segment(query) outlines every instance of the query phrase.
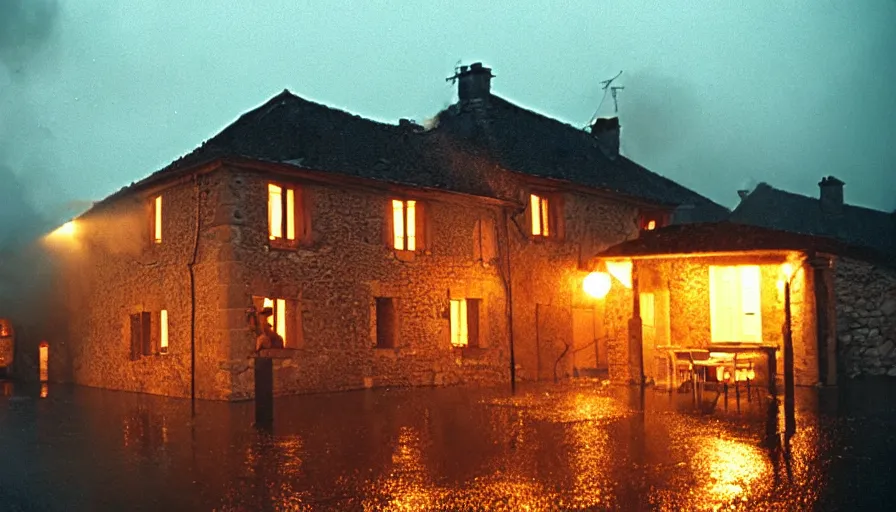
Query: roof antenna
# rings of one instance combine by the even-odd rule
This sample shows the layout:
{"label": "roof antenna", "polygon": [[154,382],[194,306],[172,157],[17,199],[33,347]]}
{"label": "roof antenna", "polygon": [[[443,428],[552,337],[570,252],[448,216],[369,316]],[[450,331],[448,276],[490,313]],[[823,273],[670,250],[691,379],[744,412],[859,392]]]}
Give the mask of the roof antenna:
{"label": "roof antenna", "polygon": [[588,126],[590,126],[596,119],[601,107],[605,100],[608,92],[609,91],[613,99],[614,105],[614,113],[618,115],[618,105],[617,92],[624,89],[624,86],[613,86],[612,83],[624,72],[621,70],[617,75],[607,80],[601,81],[602,89],[604,93],[600,102],[594,114],[589,121]]}
{"label": "roof antenna", "polygon": [[455,72],[454,76],[446,78],[446,82],[450,82],[452,86],[454,84],[455,84],[461,72],[461,67],[462,59],[459,59],[456,63],[454,67]]}

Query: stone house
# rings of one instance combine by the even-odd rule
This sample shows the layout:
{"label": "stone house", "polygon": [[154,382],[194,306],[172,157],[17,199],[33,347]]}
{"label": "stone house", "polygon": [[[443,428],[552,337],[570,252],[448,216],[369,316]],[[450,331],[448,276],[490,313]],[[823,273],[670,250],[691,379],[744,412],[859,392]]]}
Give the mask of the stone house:
{"label": "stone house", "polygon": [[742,193],[742,201],[727,222],[669,226],[604,250],[593,264],[618,277],[614,282],[616,293],[632,297],[632,305],[623,304],[641,328],[631,346],[628,374],[636,382],[641,374],[649,381],[669,383],[673,350],[685,347],[710,349],[739,344],[766,344],[776,346],[777,373],[783,372],[783,349],[786,295],[789,290],[795,381],[797,385],[836,384],[838,376],[896,374],[896,258],[891,250],[896,228],[892,214],[842,204],[842,182],[830,177],[822,181],[819,200],[780,191],[763,184],[750,194]]}
{"label": "stone house", "polygon": [[509,382],[513,372],[516,379],[551,379],[608,368],[613,379],[614,359],[628,358],[626,317],[606,318],[600,303],[581,292],[588,260],[604,248],[665,224],[720,219],[730,212],[702,196],[640,166],[619,153],[619,120],[599,120],[590,133],[518,106],[491,93],[491,70],[478,64],[457,70],[458,101],[437,115],[426,128],[406,119],[395,125],[376,122],[297,97],[287,90],[242,116],[198,148],[163,169],[95,204],[65,231],[47,238],[57,257],[57,285],[51,298],[62,316],[49,335],[51,378],[92,386],[175,396],[236,401],[254,396],[252,370],[255,339],[247,324],[247,311],[271,306],[273,326],[285,339],[285,349],[264,351],[275,358],[275,393],[282,394],[387,386]]}

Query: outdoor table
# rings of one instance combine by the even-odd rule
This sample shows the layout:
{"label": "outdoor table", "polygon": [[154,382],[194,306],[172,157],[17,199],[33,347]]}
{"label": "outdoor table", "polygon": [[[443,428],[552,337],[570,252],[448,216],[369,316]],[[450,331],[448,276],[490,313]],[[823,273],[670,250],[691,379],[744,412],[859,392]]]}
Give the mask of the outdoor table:
{"label": "outdoor table", "polygon": [[710,345],[707,349],[711,352],[733,353],[735,367],[736,369],[737,355],[743,353],[756,352],[765,353],[768,365],[768,388],[769,392],[772,396],[776,396],[776,366],[777,368],[776,353],[779,347],[775,344],[763,343],[716,343]]}

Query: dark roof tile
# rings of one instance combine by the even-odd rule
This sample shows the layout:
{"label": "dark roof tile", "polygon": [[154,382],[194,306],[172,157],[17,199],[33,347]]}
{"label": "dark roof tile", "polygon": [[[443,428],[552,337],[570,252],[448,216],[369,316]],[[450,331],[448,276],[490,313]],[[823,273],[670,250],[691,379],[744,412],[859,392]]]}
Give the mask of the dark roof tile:
{"label": "dark roof tile", "polygon": [[761,183],[741,201],[729,217],[730,221],[798,233],[833,238],[852,246],[865,247],[896,255],[896,216],[890,213],[847,204],[843,205],[842,212],[838,215],[826,214],[822,209],[819,199],[779,190],[765,183]]}

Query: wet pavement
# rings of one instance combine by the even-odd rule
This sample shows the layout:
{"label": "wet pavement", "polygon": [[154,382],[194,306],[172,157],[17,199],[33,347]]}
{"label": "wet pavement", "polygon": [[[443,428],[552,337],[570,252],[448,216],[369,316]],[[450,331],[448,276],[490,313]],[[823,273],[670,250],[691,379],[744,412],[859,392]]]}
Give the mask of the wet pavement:
{"label": "wet pavement", "polygon": [[162,510],[231,511],[252,510],[508,510],[887,510],[896,484],[896,382],[880,381],[831,390],[797,389],[794,433],[788,436],[782,407],[762,395],[723,398],[709,391],[700,405],[686,395],[603,386],[598,382],[522,386],[514,397],[505,389],[440,388],[373,390],[277,399],[274,425],[269,433],[253,427],[253,405],[198,402],[194,420],[189,401],[69,386],[52,386],[46,389],[0,385],[0,511]]}

